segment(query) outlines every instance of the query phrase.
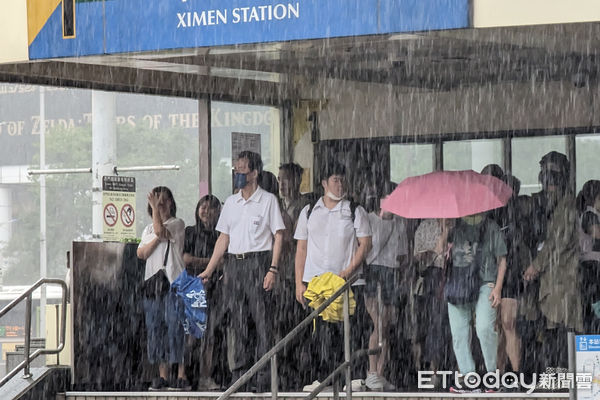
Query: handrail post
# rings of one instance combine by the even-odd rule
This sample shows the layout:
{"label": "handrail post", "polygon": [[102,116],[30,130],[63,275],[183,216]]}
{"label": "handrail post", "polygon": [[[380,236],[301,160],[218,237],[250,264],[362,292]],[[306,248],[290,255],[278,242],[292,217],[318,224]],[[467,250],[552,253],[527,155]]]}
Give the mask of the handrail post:
{"label": "handrail post", "polygon": [[350,288],[347,288],[343,294],[343,305],[344,327],[344,361],[348,364],[346,368],[345,374],[346,386],[346,399],[351,400],[352,398],[352,387],[351,366],[350,359],[351,355],[350,340],[350,318],[349,305],[350,301],[349,294]]}
{"label": "handrail post", "polygon": [[333,399],[335,400],[339,400],[340,396],[339,397],[340,387],[339,385],[340,381],[338,376],[337,374],[333,377],[332,381],[333,395]]}
{"label": "handrail post", "polygon": [[25,338],[24,349],[25,363],[23,379],[28,379],[32,377],[30,370],[30,361],[29,357],[30,351],[31,327],[32,301],[32,297],[31,292],[26,298],[26,305]]}
{"label": "handrail post", "polygon": [[275,353],[271,359],[271,394],[272,400],[277,400],[278,394],[278,381],[277,360],[277,356]]}
{"label": "handrail post", "polygon": [[382,320],[383,310],[382,293],[381,282],[377,282],[377,296],[378,318],[377,322],[378,326],[378,345],[381,350],[380,357],[382,356],[383,352],[383,325]]}
{"label": "handrail post", "polygon": [[[60,323],[59,318],[60,312],[59,307],[60,309],[60,305],[56,304],[55,307],[55,311],[56,331],[56,348],[58,348],[60,343],[61,338],[60,337]],[[56,365],[60,365],[60,363],[59,359],[60,353],[56,353]]]}

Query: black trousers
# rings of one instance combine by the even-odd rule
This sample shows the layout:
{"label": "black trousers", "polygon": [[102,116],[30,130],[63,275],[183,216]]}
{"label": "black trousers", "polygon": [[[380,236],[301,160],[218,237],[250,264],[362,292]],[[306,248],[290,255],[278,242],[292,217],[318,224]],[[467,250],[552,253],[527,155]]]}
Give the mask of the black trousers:
{"label": "black trousers", "polygon": [[[342,363],[344,362],[344,326],[343,322],[327,322],[318,317],[313,325],[310,344],[312,379],[322,381]],[[368,347],[368,331],[369,333],[368,321],[369,317],[366,311],[364,303],[364,292],[362,287],[352,287],[355,296],[356,306],[355,313],[350,318],[350,327],[351,331],[350,344],[351,353],[360,349]],[[363,378],[366,374],[366,367],[368,359],[364,357],[354,362],[352,370],[353,379]],[[314,309],[307,309],[307,313],[311,313]]]}
{"label": "black trousers", "polygon": [[[271,322],[268,317],[273,314],[270,305],[271,293],[263,290],[263,280],[270,267],[271,258],[270,253],[262,256],[240,260],[230,258],[226,262],[224,269],[224,298],[229,314],[227,330],[227,348],[228,364],[234,380],[243,374],[254,362],[268,351],[272,345]],[[269,366],[257,374],[257,384],[263,386],[268,384],[270,380]]]}

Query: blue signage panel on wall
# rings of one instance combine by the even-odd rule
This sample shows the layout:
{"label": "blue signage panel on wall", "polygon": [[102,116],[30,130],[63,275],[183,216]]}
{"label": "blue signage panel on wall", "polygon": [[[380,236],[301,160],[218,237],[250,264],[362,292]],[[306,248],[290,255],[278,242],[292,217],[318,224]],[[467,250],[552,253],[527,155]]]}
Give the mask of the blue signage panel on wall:
{"label": "blue signage panel on wall", "polygon": [[128,0],[84,1],[78,0],[75,15],[75,38],[63,38],[61,27],[62,6],[57,8],[30,47],[30,58],[42,58],[142,51],[306,39],[461,28],[468,27],[469,0],[221,0]]}

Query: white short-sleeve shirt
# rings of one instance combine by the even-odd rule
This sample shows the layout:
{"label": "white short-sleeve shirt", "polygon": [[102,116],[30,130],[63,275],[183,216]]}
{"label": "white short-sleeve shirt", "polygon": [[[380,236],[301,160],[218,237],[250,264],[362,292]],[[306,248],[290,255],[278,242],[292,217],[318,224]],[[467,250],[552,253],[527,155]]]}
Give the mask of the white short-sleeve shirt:
{"label": "white short-sleeve shirt", "polygon": [[372,247],[366,259],[368,265],[378,265],[393,268],[399,267],[398,258],[400,256],[408,254],[408,242],[405,224],[401,218],[395,215],[390,219],[383,219],[372,211],[368,216],[372,231]]}
{"label": "white short-sleeve shirt", "polygon": [[[184,268],[183,255],[183,250],[185,235],[185,223],[181,219],[172,217],[163,224],[170,234],[170,245],[166,268],[166,275],[171,283],[180,275]],[[163,268],[164,258],[167,248],[167,240],[162,240],[157,246],[150,256],[146,259],[144,280],[147,280]],[[149,224],[143,231],[141,240],[139,246],[143,246],[147,244],[157,237],[153,228],[153,224]]]}
{"label": "white short-sleeve shirt", "polygon": [[251,252],[270,251],[273,245],[273,236],[276,232],[285,228],[276,196],[258,187],[256,191],[245,201],[240,192],[230,196],[226,199],[215,230],[229,235],[229,242],[228,253],[239,254]]}
{"label": "white short-sleeve shirt", "polygon": [[314,277],[327,272],[338,274],[343,270],[348,267],[358,246],[357,238],[371,236],[371,230],[367,214],[361,206],[356,206],[354,224],[349,200],[342,200],[331,210],[326,207],[321,197],[314,206],[307,221],[307,213],[309,206],[304,207],[300,214],[294,238],[298,240],[307,240],[307,254],[303,278],[303,282],[308,282]]}

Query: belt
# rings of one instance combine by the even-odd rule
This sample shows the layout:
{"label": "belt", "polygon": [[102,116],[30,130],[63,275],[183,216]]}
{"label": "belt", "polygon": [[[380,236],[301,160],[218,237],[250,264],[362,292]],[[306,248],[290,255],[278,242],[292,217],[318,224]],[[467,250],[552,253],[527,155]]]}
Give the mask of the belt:
{"label": "belt", "polygon": [[227,253],[227,257],[230,259],[242,260],[246,259],[255,258],[268,255],[270,254],[270,251],[261,251],[257,252],[250,252],[238,254]]}

